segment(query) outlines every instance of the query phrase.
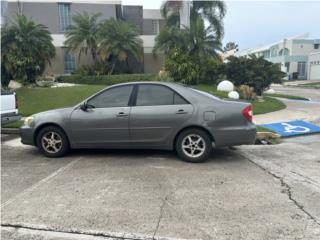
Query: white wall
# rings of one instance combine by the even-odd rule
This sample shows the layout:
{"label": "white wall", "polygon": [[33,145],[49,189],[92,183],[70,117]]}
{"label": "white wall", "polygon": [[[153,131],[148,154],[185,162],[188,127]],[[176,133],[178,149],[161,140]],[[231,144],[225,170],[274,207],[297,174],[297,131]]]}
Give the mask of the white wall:
{"label": "white wall", "polygon": [[[308,66],[308,72],[309,80],[320,80],[320,52],[316,52],[309,55]],[[312,62],[313,64],[310,63]]]}

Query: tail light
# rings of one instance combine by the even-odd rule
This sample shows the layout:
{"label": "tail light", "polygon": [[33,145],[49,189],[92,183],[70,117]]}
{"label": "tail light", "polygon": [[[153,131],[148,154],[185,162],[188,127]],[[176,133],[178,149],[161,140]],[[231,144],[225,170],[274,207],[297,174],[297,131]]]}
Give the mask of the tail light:
{"label": "tail light", "polygon": [[245,118],[250,122],[252,122],[253,113],[252,112],[252,106],[251,104],[249,105],[244,109],[243,109],[242,113]]}
{"label": "tail light", "polygon": [[19,106],[18,102],[18,98],[16,94],[15,95],[15,108],[18,109],[18,104]]}

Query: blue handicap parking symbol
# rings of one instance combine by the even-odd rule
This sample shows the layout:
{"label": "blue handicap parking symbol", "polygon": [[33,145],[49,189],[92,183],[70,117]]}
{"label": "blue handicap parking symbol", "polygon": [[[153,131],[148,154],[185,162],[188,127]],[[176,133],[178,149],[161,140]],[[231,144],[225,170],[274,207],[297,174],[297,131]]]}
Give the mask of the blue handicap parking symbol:
{"label": "blue handicap parking symbol", "polygon": [[265,128],[269,129],[275,132],[281,136],[286,137],[298,135],[308,134],[315,133],[320,133],[320,127],[316,125],[307,122],[301,121],[293,121],[289,122],[282,122],[269,124],[265,124],[259,125]]}

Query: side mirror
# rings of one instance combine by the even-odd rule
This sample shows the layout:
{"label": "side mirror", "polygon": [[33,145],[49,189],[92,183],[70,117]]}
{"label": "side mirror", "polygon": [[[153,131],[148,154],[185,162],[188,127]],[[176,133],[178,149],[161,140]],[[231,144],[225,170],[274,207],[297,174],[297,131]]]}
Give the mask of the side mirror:
{"label": "side mirror", "polygon": [[84,102],[80,104],[80,109],[83,111],[87,111],[87,109],[88,107],[86,102]]}

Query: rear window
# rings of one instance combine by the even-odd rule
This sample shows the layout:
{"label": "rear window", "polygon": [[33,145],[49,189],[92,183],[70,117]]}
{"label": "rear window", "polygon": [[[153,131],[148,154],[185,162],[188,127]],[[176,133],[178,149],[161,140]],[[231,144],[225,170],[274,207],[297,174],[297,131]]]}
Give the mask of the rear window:
{"label": "rear window", "polygon": [[211,98],[215,100],[220,100],[220,98],[207,92],[202,91],[197,89],[191,88],[189,89],[194,90],[192,91],[196,92],[207,97]]}

